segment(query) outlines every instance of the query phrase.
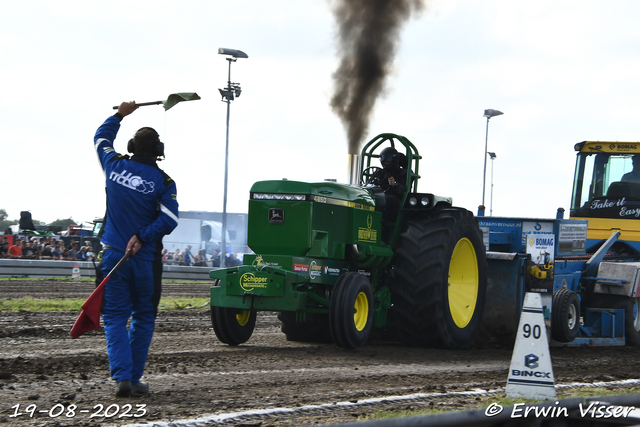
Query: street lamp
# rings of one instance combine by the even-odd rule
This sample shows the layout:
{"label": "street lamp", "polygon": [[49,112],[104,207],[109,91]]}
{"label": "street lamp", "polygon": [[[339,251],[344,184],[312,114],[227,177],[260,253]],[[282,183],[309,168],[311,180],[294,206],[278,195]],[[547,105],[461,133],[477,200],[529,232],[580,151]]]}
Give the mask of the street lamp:
{"label": "street lamp", "polygon": [[494,161],[497,156],[496,156],[495,152],[489,152],[486,154],[488,154],[492,162],[491,163],[491,181],[490,202],[490,216],[492,216],[492,212],[493,194],[493,175]]}
{"label": "street lamp", "polygon": [[237,61],[238,58],[248,58],[248,55],[240,50],[224,48],[218,48],[218,54],[229,56],[225,59],[229,62],[228,71],[228,78],[227,87],[219,90],[222,97],[222,102],[227,102],[226,127],[225,165],[224,178],[223,215],[222,222],[221,250],[220,257],[220,268],[226,267],[226,245],[227,223],[227,214],[226,210],[227,204],[228,166],[229,132],[230,102],[241,95],[240,83],[231,83],[230,73],[231,69],[231,63]]}
{"label": "street lamp", "polygon": [[502,112],[497,110],[491,109],[485,109],[483,117],[487,117],[486,133],[485,142],[484,159],[483,182],[482,206],[484,211],[485,194],[486,176],[487,153],[488,139],[488,134],[489,118],[497,116],[504,114]]}

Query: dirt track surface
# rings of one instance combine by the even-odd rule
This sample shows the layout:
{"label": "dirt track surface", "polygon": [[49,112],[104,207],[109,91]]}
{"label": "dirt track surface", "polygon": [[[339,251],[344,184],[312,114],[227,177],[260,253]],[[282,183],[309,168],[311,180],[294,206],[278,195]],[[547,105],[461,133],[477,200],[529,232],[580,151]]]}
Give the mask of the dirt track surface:
{"label": "dirt track surface", "polygon": [[[280,331],[280,324],[274,313],[260,313],[253,337],[245,344],[234,348],[218,342],[211,327],[208,308],[186,310],[164,309],[159,314],[144,378],[151,386],[151,394],[142,398],[118,399],[114,397],[114,383],[110,378],[103,330],[91,332],[76,340],[71,339],[68,332],[78,312],[0,312],[0,425],[27,426],[125,425],[137,423],[151,425],[205,416],[227,425],[274,426],[353,422],[361,415],[384,409],[399,409],[427,407],[468,408],[479,400],[490,401],[491,396],[459,395],[455,393],[500,389],[506,383],[512,348],[491,342],[478,343],[470,350],[458,352],[408,347],[374,340],[357,351],[345,351],[331,344],[315,344],[288,342]],[[555,384],[633,379],[640,377],[640,349],[626,347],[609,348],[551,348]],[[31,281],[0,281],[0,298],[14,298],[26,295],[51,298],[87,297],[94,287],[90,282]],[[209,284],[164,284],[163,295],[208,297]],[[414,395],[412,399],[366,403],[369,399]],[[298,412],[283,412],[276,408],[298,408]],[[32,419],[26,411],[29,405],[36,411]]]}

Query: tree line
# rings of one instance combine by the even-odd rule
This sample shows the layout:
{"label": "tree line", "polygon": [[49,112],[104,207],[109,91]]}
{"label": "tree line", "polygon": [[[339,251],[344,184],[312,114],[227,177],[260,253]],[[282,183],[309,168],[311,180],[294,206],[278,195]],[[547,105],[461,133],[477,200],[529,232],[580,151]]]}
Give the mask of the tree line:
{"label": "tree line", "polygon": [[[34,226],[35,225],[60,226],[62,230],[68,229],[70,225],[78,225],[71,217],[66,219],[58,219],[48,224],[46,222],[33,219]],[[19,219],[11,220],[8,219],[8,215],[5,209],[0,208],[0,232],[4,231],[12,225],[19,224]]]}

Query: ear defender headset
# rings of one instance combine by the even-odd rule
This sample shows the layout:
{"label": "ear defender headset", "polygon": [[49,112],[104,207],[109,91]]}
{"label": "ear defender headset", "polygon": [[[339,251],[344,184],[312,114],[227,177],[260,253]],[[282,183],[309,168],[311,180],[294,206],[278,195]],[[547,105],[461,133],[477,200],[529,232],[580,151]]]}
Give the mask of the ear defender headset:
{"label": "ear defender headset", "polygon": [[143,137],[148,138],[153,138],[153,147],[154,157],[164,157],[164,143],[160,141],[158,133],[152,128],[148,127],[143,127],[136,132],[136,135],[128,141],[127,147],[127,151],[130,153],[135,154],[135,145],[134,141],[136,137],[141,131],[146,130],[150,131],[151,135],[148,133]]}

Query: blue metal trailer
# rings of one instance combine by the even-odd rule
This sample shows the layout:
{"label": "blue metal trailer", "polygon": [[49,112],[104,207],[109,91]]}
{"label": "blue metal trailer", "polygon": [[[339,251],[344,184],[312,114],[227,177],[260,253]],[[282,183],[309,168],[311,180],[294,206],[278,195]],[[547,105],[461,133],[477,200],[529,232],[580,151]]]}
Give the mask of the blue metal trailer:
{"label": "blue metal trailer", "polygon": [[[595,254],[587,254],[586,249],[588,221],[584,220],[563,219],[560,211],[558,217],[553,219],[511,218],[478,216],[479,224],[483,232],[487,249],[488,274],[487,295],[483,325],[493,336],[514,338],[525,292],[537,292],[541,294],[543,306],[553,345],[624,345],[626,341],[634,345],[638,337],[637,303],[628,304],[637,300],[640,264],[631,262],[622,264],[610,251],[620,233],[615,233]],[[625,315],[630,317],[630,321],[625,322]],[[625,325],[629,330],[625,333]]]}

